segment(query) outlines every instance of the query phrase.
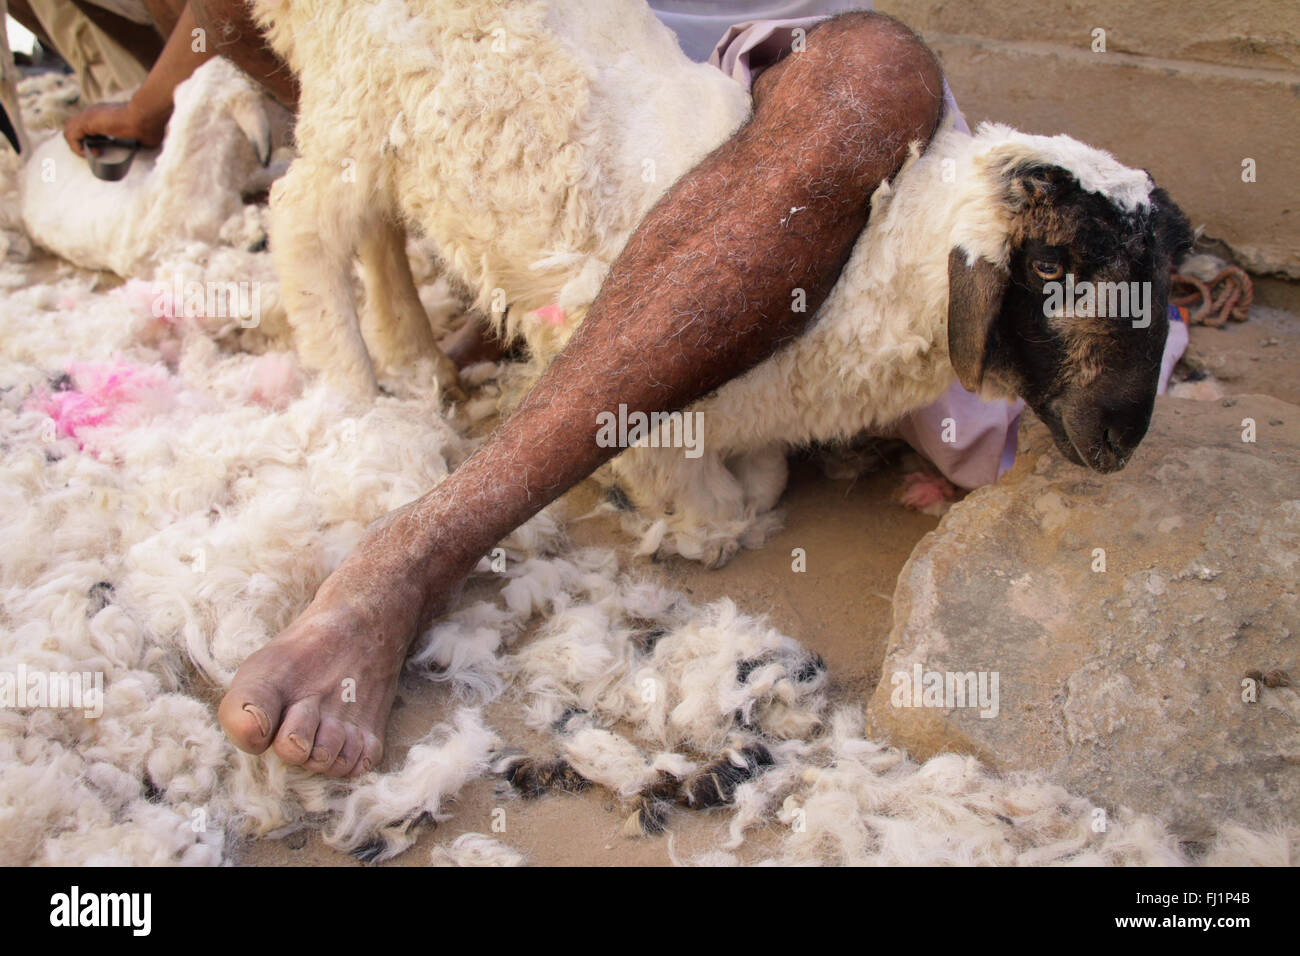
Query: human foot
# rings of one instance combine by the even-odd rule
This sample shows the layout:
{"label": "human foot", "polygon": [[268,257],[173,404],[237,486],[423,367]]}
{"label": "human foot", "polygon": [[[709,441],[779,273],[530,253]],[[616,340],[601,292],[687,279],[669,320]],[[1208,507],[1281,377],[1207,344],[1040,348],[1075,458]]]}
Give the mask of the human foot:
{"label": "human foot", "polygon": [[219,708],[218,717],[229,738],[242,750],[257,755],[270,748],[286,763],[335,777],[356,776],[377,767],[382,756],[384,733],[408,647],[423,623],[450,608],[464,578],[463,562],[445,561],[442,573],[422,562],[411,561],[398,511],[386,518],[321,586],[309,607],[286,629],[242,664]]}

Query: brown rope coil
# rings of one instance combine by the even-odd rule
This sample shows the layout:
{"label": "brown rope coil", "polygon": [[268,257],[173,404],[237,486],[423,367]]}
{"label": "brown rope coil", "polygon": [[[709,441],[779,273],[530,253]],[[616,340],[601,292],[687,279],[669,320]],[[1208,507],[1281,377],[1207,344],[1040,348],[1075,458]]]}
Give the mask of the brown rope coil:
{"label": "brown rope coil", "polygon": [[1227,266],[1208,282],[1204,282],[1191,275],[1175,273],[1171,276],[1173,291],[1171,302],[1178,306],[1200,305],[1190,317],[1190,324],[1200,324],[1212,327],[1223,327],[1229,319],[1239,322],[1247,320],[1254,293],[1252,281],[1244,270],[1236,266]]}

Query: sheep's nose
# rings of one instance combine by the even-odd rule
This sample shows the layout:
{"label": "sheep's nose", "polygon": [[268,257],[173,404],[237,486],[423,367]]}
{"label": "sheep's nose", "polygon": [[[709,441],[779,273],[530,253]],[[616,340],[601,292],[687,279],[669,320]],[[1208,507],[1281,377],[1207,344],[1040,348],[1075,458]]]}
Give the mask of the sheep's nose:
{"label": "sheep's nose", "polygon": [[1118,458],[1123,458],[1130,447],[1124,440],[1118,429],[1111,427],[1107,427],[1104,433],[1104,437],[1107,449],[1112,454]]}
{"label": "sheep's nose", "polygon": [[1150,408],[1142,406],[1132,406],[1125,408],[1108,411],[1102,418],[1102,435],[1106,453],[1114,459],[1114,464],[1121,468],[1146,434],[1150,419]]}
{"label": "sheep's nose", "polygon": [[1094,444],[1089,463],[1092,468],[1103,473],[1111,473],[1125,467],[1135,445],[1126,442],[1120,431],[1115,428],[1107,427],[1102,429],[1098,441]]}

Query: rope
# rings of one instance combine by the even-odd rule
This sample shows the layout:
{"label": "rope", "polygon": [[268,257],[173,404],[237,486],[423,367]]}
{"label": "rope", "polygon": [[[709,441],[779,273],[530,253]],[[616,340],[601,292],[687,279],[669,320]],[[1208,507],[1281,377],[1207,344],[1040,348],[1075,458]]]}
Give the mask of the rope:
{"label": "rope", "polygon": [[[1245,271],[1239,267],[1229,265],[1208,282],[1204,282],[1191,275],[1175,273],[1171,276],[1174,294],[1171,299],[1173,304],[1179,306],[1200,305],[1190,318],[1190,324],[1200,324],[1211,327],[1223,327],[1229,319],[1238,322],[1245,321],[1248,317],[1249,307],[1253,301],[1253,283]],[[1179,286],[1190,287],[1190,291],[1178,291]]]}

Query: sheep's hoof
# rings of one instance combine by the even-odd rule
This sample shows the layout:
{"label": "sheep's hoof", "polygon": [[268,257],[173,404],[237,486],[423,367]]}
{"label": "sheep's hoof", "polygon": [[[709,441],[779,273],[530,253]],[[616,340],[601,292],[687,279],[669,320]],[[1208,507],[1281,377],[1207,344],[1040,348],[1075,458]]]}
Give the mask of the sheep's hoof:
{"label": "sheep's hoof", "polygon": [[689,560],[694,560],[711,570],[723,568],[740,550],[740,543],[734,539],[711,543],[698,548],[688,545],[683,549],[681,541],[667,539],[652,553],[652,560],[657,563],[678,554]]}
{"label": "sheep's hoof", "polygon": [[461,385],[459,375],[459,370],[449,357],[440,354],[435,360],[434,376],[439,385],[443,400],[453,403],[461,403],[467,401],[468,395]]}
{"label": "sheep's hoof", "polygon": [[739,542],[733,539],[707,546],[699,560],[708,568],[714,570],[724,567],[740,550]]}

